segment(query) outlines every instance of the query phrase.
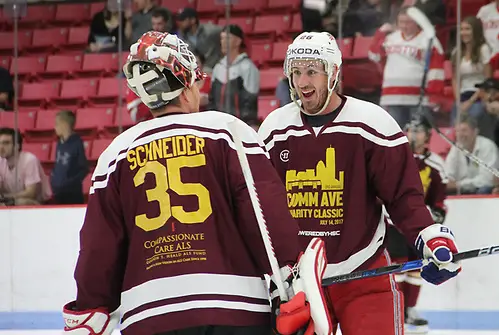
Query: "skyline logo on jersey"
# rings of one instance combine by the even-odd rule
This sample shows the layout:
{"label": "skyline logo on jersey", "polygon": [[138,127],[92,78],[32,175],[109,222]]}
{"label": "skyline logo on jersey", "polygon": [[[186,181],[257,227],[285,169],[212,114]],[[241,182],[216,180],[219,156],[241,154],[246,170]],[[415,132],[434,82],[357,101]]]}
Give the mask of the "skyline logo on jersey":
{"label": "skyline logo on jersey", "polygon": [[296,219],[314,219],[318,221],[318,224],[323,226],[343,224],[343,201],[344,179],[344,171],[337,171],[336,166],[336,158],[335,149],[330,147],[326,149],[326,157],[325,162],[321,160],[316,165],[315,169],[307,169],[303,171],[291,170],[286,171],[286,187],[288,203],[288,207],[292,215]]}

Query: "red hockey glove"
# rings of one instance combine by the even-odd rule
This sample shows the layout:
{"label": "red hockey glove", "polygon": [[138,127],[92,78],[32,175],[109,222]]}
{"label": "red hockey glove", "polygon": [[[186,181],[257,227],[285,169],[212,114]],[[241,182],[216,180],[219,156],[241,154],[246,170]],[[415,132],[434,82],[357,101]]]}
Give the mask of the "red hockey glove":
{"label": "red hockey glove", "polygon": [[120,319],[119,313],[116,311],[110,314],[109,314],[105,308],[100,308],[82,311],[76,311],[76,303],[74,301],[65,305],[63,309],[63,315],[65,323],[64,332],[73,335],[110,335],[116,327]]}
{"label": "red hockey glove", "polygon": [[440,224],[434,224],[421,231],[416,240],[416,247],[427,264],[423,266],[421,273],[421,277],[434,285],[438,285],[456,276],[461,270],[461,264],[452,262],[453,254],[458,252],[452,232],[448,227]]}

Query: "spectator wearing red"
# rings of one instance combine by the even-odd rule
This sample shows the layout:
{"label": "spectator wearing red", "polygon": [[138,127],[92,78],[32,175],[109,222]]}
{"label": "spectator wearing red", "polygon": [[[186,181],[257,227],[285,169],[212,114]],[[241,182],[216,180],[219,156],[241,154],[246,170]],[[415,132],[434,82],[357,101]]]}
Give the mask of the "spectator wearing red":
{"label": "spectator wearing red", "polygon": [[[403,7],[397,17],[397,28],[386,22],[375,34],[369,53],[369,58],[373,61],[384,65],[382,91],[380,105],[384,107],[402,128],[411,120],[412,116],[417,112],[425,66],[426,56],[428,51],[429,39],[419,26],[407,13],[408,7]],[[430,104],[436,102],[443,93],[444,81],[444,72],[443,67],[445,59],[441,45],[437,38],[434,38],[431,54],[431,59],[425,85],[426,95],[423,101],[423,107],[429,109]]]}
{"label": "spectator wearing red", "polygon": [[499,0],[495,0],[488,4],[481,7],[478,12],[476,16],[482,21],[484,31],[484,35],[487,42],[492,48],[495,53],[499,52]]}

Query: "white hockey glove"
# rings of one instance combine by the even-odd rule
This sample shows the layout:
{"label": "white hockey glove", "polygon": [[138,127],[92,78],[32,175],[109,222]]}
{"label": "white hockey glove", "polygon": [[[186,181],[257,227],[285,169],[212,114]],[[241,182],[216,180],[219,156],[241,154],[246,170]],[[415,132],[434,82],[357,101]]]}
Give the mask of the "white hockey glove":
{"label": "white hockey glove", "polygon": [[105,308],[100,308],[82,311],[75,311],[76,303],[74,301],[65,305],[63,309],[63,314],[65,325],[64,330],[64,334],[68,333],[72,335],[109,335],[113,332],[120,320],[120,316],[118,310],[115,311],[109,314]]}
{"label": "white hockey glove", "polygon": [[421,271],[421,277],[427,281],[435,285],[439,285],[444,282],[456,276],[461,270],[461,265],[458,263],[453,263],[453,254],[458,252],[453,234],[449,228],[440,224],[433,224],[420,232],[416,241],[416,247],[420,254],[426,262]]}
{"label": "white hockey glove", "polygon": [[287,335],[294,334],[300,330],[304,331],[305,335],[313,334],[322,335],[328,335],[332,333],[333,327],[326,303],[321,284],[327,261],[325,252],[324,243],[320,238],[313,238],[309,244],[305,252],[300,257],[296,266],[291,271],[287,270],[289,274],[286,278],[287,286],[287,292],[289,300],[275,305],[273,300],[273,306],[272,310],[276,319],[274,329],[279,334]]}

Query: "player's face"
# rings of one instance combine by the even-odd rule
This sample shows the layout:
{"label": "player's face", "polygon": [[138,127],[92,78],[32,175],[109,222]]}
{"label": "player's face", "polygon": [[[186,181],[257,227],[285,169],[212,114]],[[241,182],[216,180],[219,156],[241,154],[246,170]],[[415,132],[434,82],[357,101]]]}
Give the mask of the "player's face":
{"label": "player's face", "polygon": [[160,17],[151,17],[152,30],[160,32],[166,32],[166,23],[162,16],[158,16]]}
{"label": "player's face", "polygon": [[408,131],[407,136],[410,142],[413,143],[414,147],[419,150],[425,146],[427,139],[427,135],[424,129],[422,128],[412,128]]}
{"label": "player's face", "polygon": [[473,34],[472,27],[469,23],[465,22],[462,22],[461,25],[460,29],[461,39],[463,43],[471,43],[472,41]]}
{"label": "player's face", "polygon": [[419,30],[419,26],[406,14],[399,14],[398,18],[397,19],[397,25],[398,27],[402,32],[405,36],[412,36],[416,35]]}
{"label": "player's face", "polygon": [[328,77],[324,65],[320,61],[312,60],[294,60],[291,65],[292,82],[298,96],[301,101],[306,112],[310,114],[317,114],[326,102],[328,95]]}
{"label": "player's face", "polygon": [[466,123],[459,123],[456,127],[456,134],[457,142],[470,150],[475,141],[477,134],[478,136],[477,130],[472,128],[471,126]]}
{"label": "player's face", "polygon": [[14,146],[13,137],[9,135],[0,135],[0,157],[8,159],[9,158],[13,156],[14,148]]}

